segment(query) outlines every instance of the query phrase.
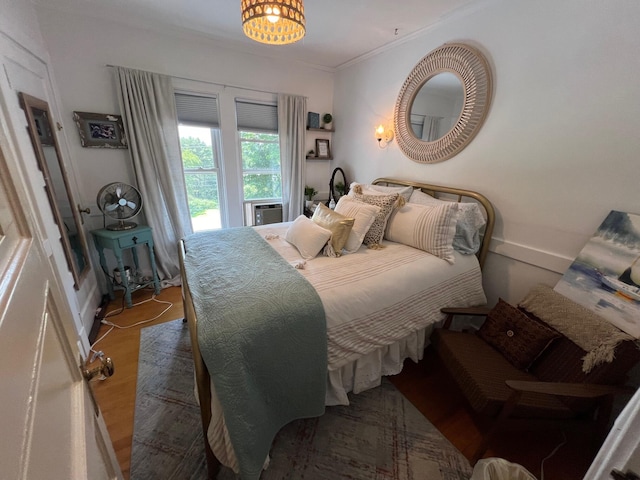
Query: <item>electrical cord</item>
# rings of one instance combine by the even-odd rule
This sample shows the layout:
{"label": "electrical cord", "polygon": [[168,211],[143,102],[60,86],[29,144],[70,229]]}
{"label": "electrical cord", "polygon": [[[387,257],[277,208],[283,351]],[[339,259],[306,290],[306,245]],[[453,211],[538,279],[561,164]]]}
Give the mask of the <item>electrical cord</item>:
{"label": "electrical cord", "polygon": [[550,454],[541,461],[540,472],[541,470],[540,476],[541,474],[540,480],[544,480],[544,462],[550,458],[557,453],[558,450],[567,443],[567,439],[566,435],[564,431],[562,431],[563,439],[561,443],[556,446]]}
{"label": "electrical cord", "polygon": [[93,352],[92,361],[93,361],[98,357],[104,356],[103,352],[94,350],[94,347],[115,329],[127,329],[151,322],[159,318],[172,308],[174,304],[170,302],[156,299],[155,292],[151,298],[142,301],[134,304],[131,306],[134,307],[152,301],[162,304],[169,305],[161,312],[152,318],[138,322],[134,324],[126,326],[121,326],[105,319],[109,317],[121,314],[124,310],[124,297],[122,306],[120,309],[109,311],[101,321],[101,323],[110,326],[109,330],[108,330],[90,346],[90,351]]}

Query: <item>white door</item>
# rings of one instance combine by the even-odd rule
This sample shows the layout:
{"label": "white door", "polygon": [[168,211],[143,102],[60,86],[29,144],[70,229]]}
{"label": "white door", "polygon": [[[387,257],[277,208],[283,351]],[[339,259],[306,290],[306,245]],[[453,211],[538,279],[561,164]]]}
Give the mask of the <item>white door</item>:
{"label": "white door", "polygon": [[623,473],[633,473],[640,476],[640,390],[638,390],[619,415],[600,450],[583,480],[597,480],[613,478],[610,474],[613,468]]}
{"label": "white door", "polygon": [[40,238],[28,192],[21,180],[19,165],[3,122],[0,126],[0,403],[0,422],[2,433],[0,437],[0,479],[104,479],[121,477],[104,423],[92,398],[88,383],[81,373],[80,342],[71,317],[71,312],[52,267],[46,241]]}

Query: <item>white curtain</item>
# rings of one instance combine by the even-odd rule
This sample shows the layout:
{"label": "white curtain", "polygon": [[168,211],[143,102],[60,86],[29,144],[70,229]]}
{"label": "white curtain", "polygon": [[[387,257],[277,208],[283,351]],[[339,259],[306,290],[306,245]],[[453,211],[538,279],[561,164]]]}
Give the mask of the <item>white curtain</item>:
{"label": "white curtain", "polygon": [[178,240],[192,232],[180,150],[174,92],[171,78],[163,75],[120,67],[114,67],[116,71],[116,86],[137,182],[143,198],[143,210],[148,223],[152,229],[158,274],[163,286],[180,285],[180,271],[178,255]]}
{"label": "white curtain", "polygon": [[278,126],[280,143],[281,159],[283,206],[283,221],[290,221],[302,214],[304,202],[305,168],[305,139],[306,97],[282,94],[278,94]]}

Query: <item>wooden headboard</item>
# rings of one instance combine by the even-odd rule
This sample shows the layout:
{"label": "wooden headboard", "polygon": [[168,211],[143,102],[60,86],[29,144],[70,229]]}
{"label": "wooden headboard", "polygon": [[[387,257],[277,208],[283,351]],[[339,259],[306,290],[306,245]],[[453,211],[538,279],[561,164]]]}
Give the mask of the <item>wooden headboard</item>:
{"label": "wooden headboard", "polygon": [[476,192],[468,190],[397,179],[389,178],[379,178],[371,182],[374,184],[388,186],[411,186],[418,189],[438,199],[461,202],[474,202],[480,205],[484,211],[484,215],[486,219],[486,224],[481,235],[481,244],[476,256],[482,269],[488,252],[495,221],[495,212],[491,203],[485,196]]}

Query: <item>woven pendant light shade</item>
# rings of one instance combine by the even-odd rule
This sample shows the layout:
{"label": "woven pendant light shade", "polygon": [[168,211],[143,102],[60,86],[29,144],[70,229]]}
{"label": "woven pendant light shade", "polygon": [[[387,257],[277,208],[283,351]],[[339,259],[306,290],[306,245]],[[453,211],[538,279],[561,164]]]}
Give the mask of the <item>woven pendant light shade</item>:
{"label": "woven pendant light shade", "polygon": [[275,45],[281,45],[293,43],[303,38],[305,34],[305,22],[303,0],[241,0],[242,23],[245,35],[253,40],[263,43]]}

